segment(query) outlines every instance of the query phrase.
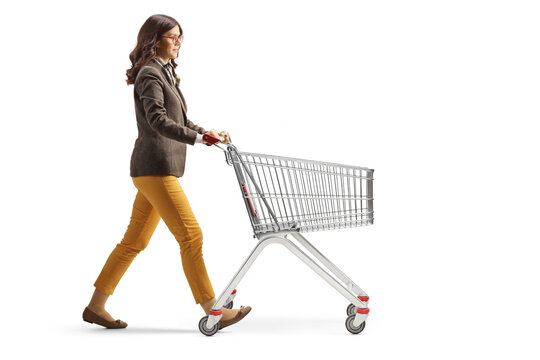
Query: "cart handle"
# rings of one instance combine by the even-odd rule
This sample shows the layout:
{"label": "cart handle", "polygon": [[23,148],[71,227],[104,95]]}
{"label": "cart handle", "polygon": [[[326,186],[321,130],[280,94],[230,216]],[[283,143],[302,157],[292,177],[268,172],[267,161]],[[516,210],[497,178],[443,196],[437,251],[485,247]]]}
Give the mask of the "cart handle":
{"label": "cart handle", "polygon": [[211,135],[207,133],[206,132],[203,136],[203,142],[204,140],[207,144],[208,145],[213,145],[217,143],[221,143],[228,144],[230,143],[230,138],[228,134],[227,133],[227,138],[229,138],[229,143],[223,142],[218,138]]}

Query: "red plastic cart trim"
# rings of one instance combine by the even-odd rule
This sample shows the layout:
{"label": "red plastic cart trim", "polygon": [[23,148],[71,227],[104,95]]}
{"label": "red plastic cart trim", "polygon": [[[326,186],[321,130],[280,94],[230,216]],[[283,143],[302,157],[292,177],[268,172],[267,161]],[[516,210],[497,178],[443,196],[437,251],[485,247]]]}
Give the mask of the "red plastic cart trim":
{"label": "red plastic cart trim", "polygon": [[357,313],[364,314],[370,313],[368,312],[370,311],[369,308],[361,309],[360,309],[361,308],[357,309]]}
{"label": "red plastic cart trim", "polygon": [[248,198],[248,193],[247,189],[244,182],[243,184],[242,182],[242,188],[249,206],[252,216],[255,217],[257,216],[257,212],[254,208],[252,204],[252,202],[250,198]]}
{"label": "red plastic cart trim", "polygon": [[221,139],[212,136],[208,134],[204,134],[203,136],[203,140],[208,143],[210,144],[214,144],[221,141],[219,140]]}
{"label": "red plastic cart trim", "polygon": [[210,315],[220,315],[224,312],[222,310],[216,311],[211,310],[209,311]]}
{"label": "red plastic cart trim", "polygon": [[237,291],[235,288],[232,293],[233,294],[235,294]]}
{"label": "red plastic cart trim", "polygon": [[364,296],[366,297],[360,296],[358,296],[358,299],[362,301],[369,301],[369,296]]}

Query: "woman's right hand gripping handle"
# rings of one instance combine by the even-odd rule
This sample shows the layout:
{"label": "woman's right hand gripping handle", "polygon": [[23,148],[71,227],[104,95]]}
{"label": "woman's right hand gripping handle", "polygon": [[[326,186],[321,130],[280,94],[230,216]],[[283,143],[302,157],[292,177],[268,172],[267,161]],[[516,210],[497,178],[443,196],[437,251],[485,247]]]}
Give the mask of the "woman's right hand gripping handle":
{"label": "woman's right hand gripping handle", "polygon": [[223,142],[224,143],[229,144],[230,142],[229,136],[227,132],[223,131],[219,133],[218,134],[216,130],[212,129],[203,135],[203,143],[209,146],[210,146],[219,142]]}

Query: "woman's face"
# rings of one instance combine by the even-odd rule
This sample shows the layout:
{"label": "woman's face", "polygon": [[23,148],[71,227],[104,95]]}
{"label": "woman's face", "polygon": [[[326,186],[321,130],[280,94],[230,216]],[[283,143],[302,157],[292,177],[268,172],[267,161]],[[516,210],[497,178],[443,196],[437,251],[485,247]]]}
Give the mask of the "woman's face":
{"label": "woman's face", "polygon": [[[180,34],[179,26],[177,25],[165,33],[160,41],[156,46],[157,50],[157,55],[167,62],[169,59],[173,59],[177,58],[181,42],[178,38]],[[171,37],[176,37],[178,40],[170,38]]]}

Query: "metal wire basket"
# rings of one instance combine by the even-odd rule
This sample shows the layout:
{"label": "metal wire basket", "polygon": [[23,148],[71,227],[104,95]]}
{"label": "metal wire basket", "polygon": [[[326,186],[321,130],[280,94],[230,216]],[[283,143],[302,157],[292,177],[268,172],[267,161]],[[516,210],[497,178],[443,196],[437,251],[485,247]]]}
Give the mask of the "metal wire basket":
{"label": "metal wire basket", "polygon": [[243,195],[255,235],[259,235],[272,231],[283,231],[287,230],[305,232],[354,227],[373,224],[373,170],[363,167],[269,155],[234,151],[233,147],[229,148],[227,161],[234,166],[239,184]]}

